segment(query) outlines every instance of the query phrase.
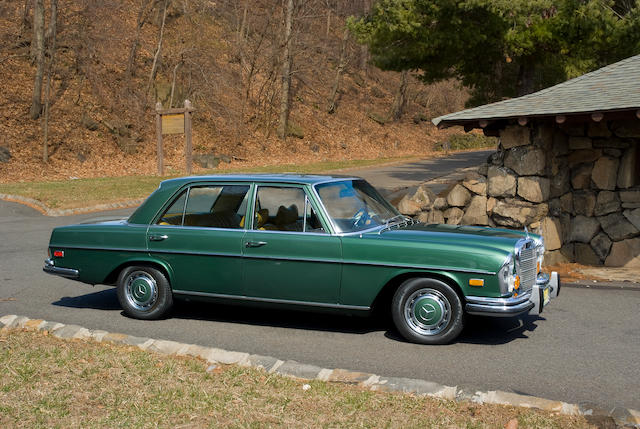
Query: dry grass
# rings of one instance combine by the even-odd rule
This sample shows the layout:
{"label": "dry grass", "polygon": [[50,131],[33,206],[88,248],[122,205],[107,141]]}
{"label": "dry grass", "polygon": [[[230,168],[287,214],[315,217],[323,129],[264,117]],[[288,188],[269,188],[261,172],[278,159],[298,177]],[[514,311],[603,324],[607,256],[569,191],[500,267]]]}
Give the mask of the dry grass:
{"label": "dry grass", "polygon": [[[288,378],[255,369],[232,366],[223,366],[208,372],[206,363],[194,358],[177,358],[148,353],[132,347],[76,340],[64,341],[40,332],[5,330],[0,332],[0,420],[0,427],[307,427],[372,427],[469,428],[502,427],[510,420],[517,419],[519,427],[548,428],[576,428],[589,427],[584,418],[555,415],[537,410],[491,405],[479,405],[439,400],[405,394],[366,391],[354,386],[337,385],[318,381],[310,382]],[[309,390],[302,389],[304,383],[311,385]]]}

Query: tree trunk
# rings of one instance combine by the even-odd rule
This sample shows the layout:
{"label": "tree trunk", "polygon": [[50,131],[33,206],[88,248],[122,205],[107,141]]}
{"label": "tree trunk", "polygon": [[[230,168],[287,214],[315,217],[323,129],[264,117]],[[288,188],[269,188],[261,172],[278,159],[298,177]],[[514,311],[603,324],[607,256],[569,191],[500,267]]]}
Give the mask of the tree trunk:
{"label": "tree trunk", "polygon": [[402,116],[404,112],[406,105],[407,97],[408,75],[408,70],[403,70],[401,76],[401,82],[397,92],[395,96],[393,105],[392,110],[392,119],[397,122]]}
{"label": "tree trunk", "polygon": [[136,34],[133,42],[131,46],[128,59],[126,74],[132,78],[135,74],[135,59],[137,55],[137,51],[140,43],[141,31],[147,18],[148,14],[151,9],[148,5],[152,4],[153,0],[143,0],[138,14],[136,29]]}
{"label": "tree trunk", "polygon": [[[368,71],[369,53],[367,44],[361,44],[360,66],[361,70],[363,72],[365,79],[368,75]],[[371,8],[371,0],[363,0],[363,15],[369,15]]]}
{"label": "tree trunk", "polygon": [[57,0],[50,0],[50,19],[47,31],[47,40],[49,59],[47,66],[47,83],[45,93],[43,135],[43,162],[48,162],[48,133],[50,98],[51,85],[55,56],[57,29]]}
{"label": "tree trunk", "polygon": [[328,4],[327,3],[327,8],[326,27],[326,32],[325,37],[327,37],[328,38],[330,34],[331,22],[331,10]]}
{"label": "tree trunk", "polygon": [[244,1],[242,17],[236,33],[236,48],[238,52],[238,56],[240,63],[244,68],[246,62],[245,57],[245,42],[247,25],[248,7],[248,0]]}
{"label": "tree trunk", "polygon": [[44,0],[34,0],[33,36],[31,46],[31,58],[35,60],[36,70],[34,81],[34,87],[30,112],[30,117],[33,119],[40,117],[42,106],[41,100],[42,94],[42,86],[44,67],[45,54],[44,37]]}
{"label": "tree trunk", "polygon": [[169,104],[168,108],[172,108],[173,101],[174,97],[175,87],[177,76],[177,71],[179,67],[183,64],[183,59],[181,58],[180,60],[175,66],[173,70],[173,75],[171,88]]}
{"label": "tree trunk", "polygon": [[30,6],[32,0],[25,0],[23,10],[21,27],[20,34],[21,38],[24,34],[25,36],[30,26],[29,16]]}
{"label": "tree trunk", "polygon": [[337,108],[337,98],[338,92],[340,88],[343,73],[346,66],[346,50],[349,34],[348,29],[345,28],[342,40],[340,56],[338,64],[336,71],[336,75],[332,89],[328,107],[328,113],[331,114],[335,112]]}
{"label": "tree trunk", "polygon": [[157,72],[158,60],[161,54],[163,39],[163,35],[165,26],[168,3],[168,0],[165,0],[164,5],[163,16],[159,36],[158,46],[155,54],[148,82],[147,89],[146,93],[148,94]]}
{"label": "tree trunk", "polygon": [[292,25],[294,5],[293,0],[286,0],[285,20],[284,31],[283,62],[282,66],[281,79],[282,84],[281,89],[279,124],[277,131],[278,137],[282,139],[286,138],[290,108],[290,94],[291,78],[292,56],[291,48],[292,42]]}

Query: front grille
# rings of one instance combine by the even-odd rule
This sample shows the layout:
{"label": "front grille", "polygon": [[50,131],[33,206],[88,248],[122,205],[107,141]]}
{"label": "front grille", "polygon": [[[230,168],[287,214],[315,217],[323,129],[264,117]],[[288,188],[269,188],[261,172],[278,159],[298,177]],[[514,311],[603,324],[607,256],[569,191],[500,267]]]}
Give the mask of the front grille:
{"label": "front grille", "polygon": [[530,290],[536,282],[537,268],[537,257],[536,250],[533,243],[530,241],[526,241],[523,245],[519,252],[517,253],[516,264],[517,273],[520,278],[520,292],[524,292]]}

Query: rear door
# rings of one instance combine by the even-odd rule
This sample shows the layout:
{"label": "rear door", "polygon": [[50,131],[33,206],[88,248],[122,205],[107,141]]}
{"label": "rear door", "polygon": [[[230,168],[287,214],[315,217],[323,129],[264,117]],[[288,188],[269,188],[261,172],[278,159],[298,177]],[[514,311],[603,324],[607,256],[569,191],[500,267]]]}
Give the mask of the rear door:
{"label": "rear door", "polygon": [[242,255],[243,237],[245,233],[244,222],[251,185],[244,183],[229,183],[220,182],[194,184],[185,189],[171,201],[161,214],[149,228],[147,234],[148,251],[153,255],[170,266],[173,292],[201,295],[211,294],[234,295],[242,295]]}

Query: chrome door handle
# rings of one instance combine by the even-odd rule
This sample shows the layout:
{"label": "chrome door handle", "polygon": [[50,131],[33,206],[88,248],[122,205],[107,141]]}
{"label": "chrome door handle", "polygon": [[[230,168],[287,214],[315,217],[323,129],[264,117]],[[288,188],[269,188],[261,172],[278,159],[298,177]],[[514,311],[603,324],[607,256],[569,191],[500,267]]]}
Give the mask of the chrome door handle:
{"label": "chrome door handle", "polygon": [[150,235],[149,238],[150,241],[162,241],[168,238],[168,235]]}
{"label": "chrome door handle", "polygon": [[245,242],[245,247],[250,248],[255,247],[259,247],[263,246],[267,244],[267,242],[263,241],[249,241]]}

